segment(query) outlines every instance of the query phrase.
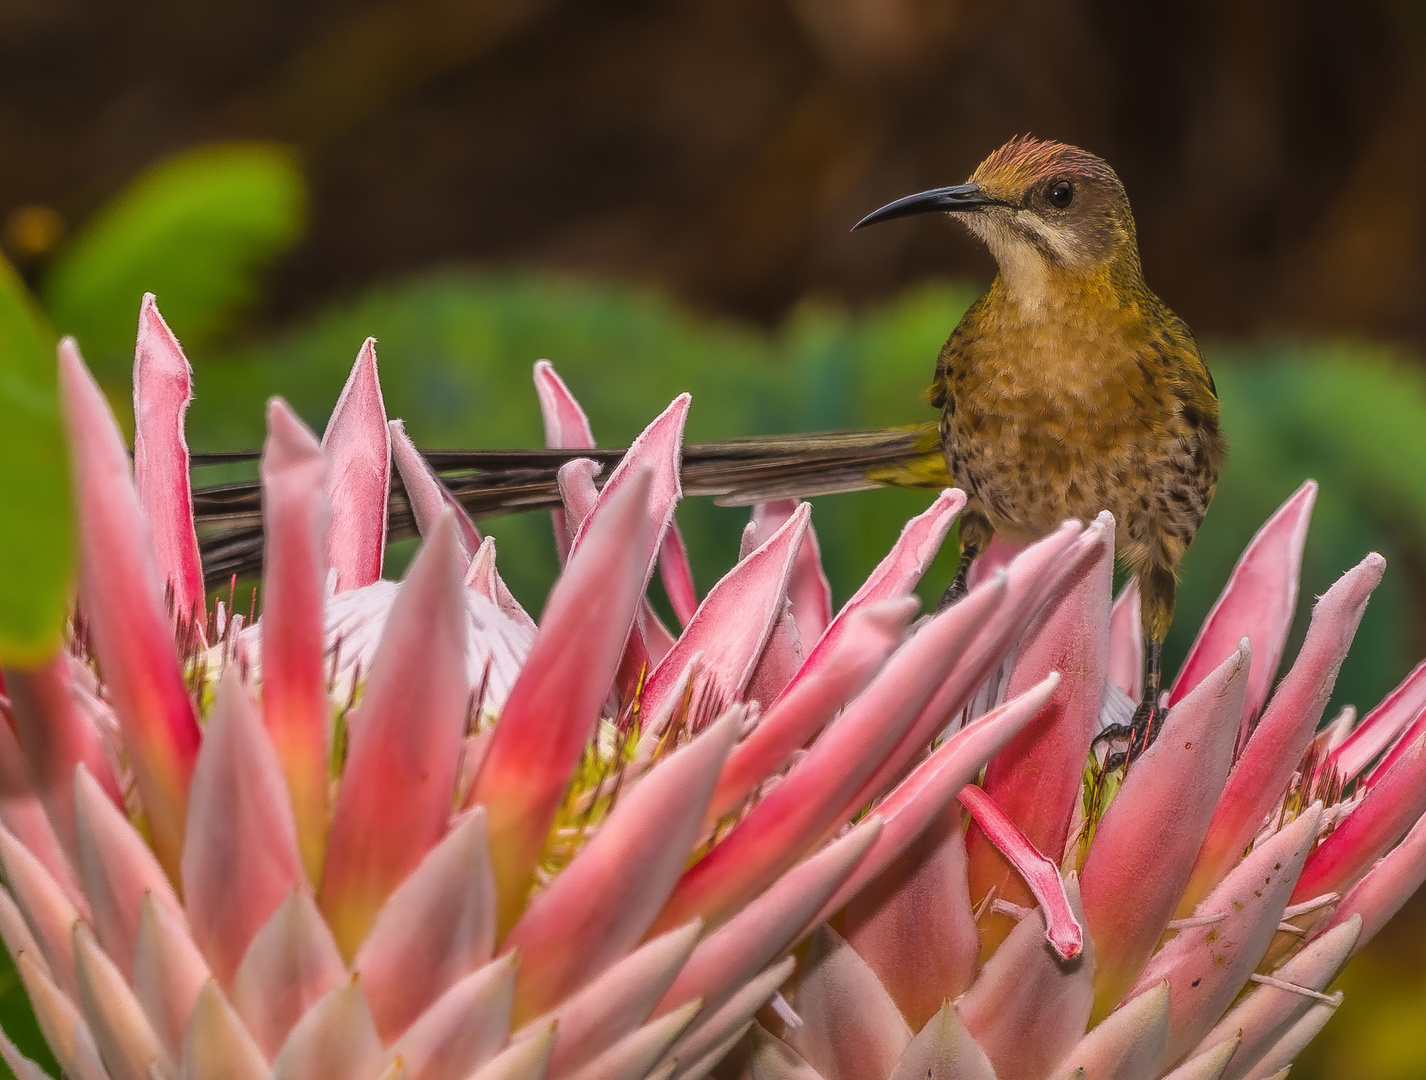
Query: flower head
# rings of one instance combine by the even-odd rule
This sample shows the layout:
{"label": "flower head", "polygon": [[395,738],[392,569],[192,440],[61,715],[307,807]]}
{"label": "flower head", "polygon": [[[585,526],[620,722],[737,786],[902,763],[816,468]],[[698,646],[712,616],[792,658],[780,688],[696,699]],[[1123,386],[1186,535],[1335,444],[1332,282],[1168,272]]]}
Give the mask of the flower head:
{"label": "flower head", "polygon": [[[835,616],[805,503],[756,507],[738,563],[700,599],[675,522],[686,395],[653,421],[601,486],[591,459],[564,466],[554,530],[565,568],[536,623],[501,582],[493,549],[383,407],[373,342],[366,342],[321,441],[280,401],[271,402],[262,464],[262,614],[204,600],[182,422],[191,387],[187,362],[149,297],[139,319],[134,466],[73,342],[59,352],[79,520],[81,587],[68,646],[38,670],[5,672],[7,724],[0,724],[0,927],[61,1069],[71,1077],[692,1078],[708,1075],[773,1003],[753,1038],[753,1076],[867,1080],[922,1076],[1272,1076],[1331,1014],[1330,978],[1426,876],[1426,669],[1419,669],[1375,711],[1316,732],[1333,680],[1383,563],[1371,555],[1320,599],[1299,656],[1275,690],[1314,488],[1304,486],[1254,539],[1173,686],[1163,734],[1124,772],[1093,747],[1100,726],[1124,716],[1138,693],[1140,635],[1133,589],[1111,606],[1112,520],[1068,524],[1025,550],[992,549],[965,599],[911,627],[914,588],[965,501],[944,491]],[[394,462],[423,545],[400,585],[380,578]],[[551,446],[592,447],[588,420],[551,367],[534,371]],[[645,597],[658,570],[681,628],[671,632]],[[40,1072],[3,1039],[0,1052],[21,1076]],[[811,948],[794,980],[791,950],[811,933]]]}
{"label": "flower head", "polygon": [[[40,669],[5,671],[0,927],[59,1065],[69,1077],[638,1077],[707,1074],[789,976],[791,946],[887,865],[1050,697],[1054,675],[952,736],[938,752],[935,778],[896,785],[1004,658],[1052,586],[1100,544],[1098,529],[1071,528],[908,638],[913,589],[964,500],[948,491],[914,522],[859,592],[833,617],[806,505],[759,507],[738,564],[700,599],[673,523],[686,396],[658,416],[600,487],[587,460],[565,467],[556,531],[567,564],[536,624],[502,584],[493,551],[383,409],[373,342],[366,342],[321,441],[279,400],[271,403],[261,469],[265,545],[261,616],[228,598],[205,606],[182,421],[191,390],[188,364],[149,296],[139,318],[134,466],[74,343],[60,346],[61,385],[73,458],[81,553],[80,591],[68,645]],[[393,460],[424,543],[400,585],[380,579]],[[553,443],[593,442],[582,412],[551,368],[535,371]],[[683,629],[667,630],[644,596],[658,567]],[[6,1039],[0,1050],[18,1073],[38,1075]],[[876,815],[852,820],[892,788]]]}
{"label": "flower head", "polygon": [[1289,671],[1272,687],[1295,606],[1301,555],[1315,490],[1309,482],[1286,502],[1249,546],[1167,695],[1171,706],[1160,736],[1127,771],[1109,770],[1091,742],[1105,723],[1127,717],[1139,695],[1140,635],[1134,586],[1110,606],[1110,549],[1074,571],[1028,630],[1002,681],[1008,695],[1057,669],[1066,675],[1044,711],[991,760],[979,785],[966,788],[903,855],[815,934],[778,1032],[754,1031],[751,1075],[762,1080],[876,1080],[930,1076],[1018,1080],[1082,1077],[1264,1078],[1280,1076],[1341,1002],[1326,990],[1336,975],[1426,878],[1426,666],[1421,667],[1358,724],[1352,711],[1318,731],[1334,679],[1385,562],[1371,554],[1318,599],[1306,638]]}

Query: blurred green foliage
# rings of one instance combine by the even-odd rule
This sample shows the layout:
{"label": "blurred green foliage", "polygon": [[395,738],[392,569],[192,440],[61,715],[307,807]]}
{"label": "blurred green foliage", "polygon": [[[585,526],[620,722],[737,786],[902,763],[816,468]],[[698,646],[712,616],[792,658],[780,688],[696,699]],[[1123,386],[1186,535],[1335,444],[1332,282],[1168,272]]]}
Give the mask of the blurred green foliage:
{"label": "blurred green foliage", "polygon": [[[194,364],[197,395],[187,426],[194,449],[245,449],[261,442],[264,399],[281,393],[320,431],[364,337],[377,336],[386,404],[422,447],[540,445],[542,428],[529,370],[538,358],[551,359],[585,406],[601,443],[624,444],[679,391],[693,391],[688,439],[905,423],[933,416],[921,398],[939,346],[978,290],[962,283],[923,284],[885,305],[856,313],[809,300],[772,331],[696,317],[649,290],[542,275],[447,270],[376,288],[264,340],[242,339],[236,319],[260,287],[262,269],[301,233],[304,197],[301,176],[284,150],[231,145],[197,151],[155,166],[102,211],[48,270],[41,293],[59,330],[74,333],[122,411],[140,295],[152,290]],[[1217,499],[1187,561],[1168,661],[1173,671],[1243,547],[1264,519],[1309,475],[1322,482],[1306,557],[1296,638],[1300,640],[1312,599],[1369,550],[1381,550],[1391,563],[1337,684],[1336,701],[1370,707],[1423,651],[1426,577],[1426,378],[1385,351],[1352,344],[1231,346],[1208,344],[1232,449]],[[0,422],[22,405],[34,414],[31,428],[0,426],[0,482],[32,488],[4,487],[8,523],[20,505],[25,529],[4,528],[0,544],[37,546],[46,535],[54,558],[64,563],[64,491],[54,406],[48,342],[19,281],[7,272],[0,280],[0,348],[23,342],[0,373]],[[875,491],[815,500],[814,520],[835,598],[844,601],[884,553],[907,518],[928,504],[926,492]],[[499,542],[501,572],[530,610],[537,612],[557,568],[547,515],[538,512],[481,523]],[[747,512],[692,499],[678,509],[699,586],[705,591],[734,560]],[[7,959],[0,957],[0,1022],[23,1049],[52,1068]],[[953,572],[954,543],[948,544],[921,588],[927,602],[939,595]],[[27,556],[1,547],[0,599]],[[1426,1064],[1419,1055],[1384,1076],[1420,1075]],[[389,559],[388,573],[399,574],[410,545]]]}
{"label": "blurred green foliage", "polygon": [[59,414],[53,334],[14,269],[0,256],[0,507],[7,525],[0,532],[0,663],[33,663],[43,658],[58,641],[70,584],[72,533],[66,457]]}
{"label": "blurred green foliage", "polygon": [[260,291],[263,273],[275,257],[299,238],[304,220],[305,186],[293,155],[284,148],[256,143],[207,146],[165,160],[136,179],[85,226],[47,271],[40,291],[57,331],[77,337],[92,370],[103,382],[126,382],[132,361],[138,296],[151,291],[162,297],[165,317],[183,328],[185,342],[196,351],[210,347]]}
{"label": "blurred green foliage", "polygon": [[[687,435],[693,441],[734,435],[904,423],[933,416],[921,398],[938,346],[976,292],[963,284],[927,284],[857,316],[817,302],[802,305],[774,332],[700,320],[642,290],[539,276],[448,272],[373,291],[275,339],[196,365],[197,393],[190,420],[194,447],[215,449],[257,445],[263,395],[281,393],[320,431],[364,335],[377,336],[387,406],[422,447],[540,445],[542,428],[529,370],[534,358],[550,358],[588,410],[597,437],[607,444],[625,443],[680,390],[694,394]],[[1391,565],[1340,677],[1335,700],[1369,706],[1399,679],[1419,652],[1407,571],[1426,549],[1426,447],[1412,447],[1413,434],[1426,428],[1426,379],[1379,351],[1350,346],[1209,347],[1232,448],[1217,499],[1185,565],[1179,615],[1167,651],[1176,665],[1252,533],[1307,476],[1322,482],[1304,566],[1299,639],[1313,598],[1371,549],[1385,553]],[[926,493],[877,491],[814,500],[814,519],[835,596],[845,599],[887,549],[905,520],[929,502]],[[503,552],[502,571],[525,604],[537,609],[556,570],[547,516],[527,514],[485,523]],[[698,582],[705,588],[732,563],[746,512],[690,499],[679,510]],[[928,602],[949,580],[955,553],[949,545],[922,587]]]}

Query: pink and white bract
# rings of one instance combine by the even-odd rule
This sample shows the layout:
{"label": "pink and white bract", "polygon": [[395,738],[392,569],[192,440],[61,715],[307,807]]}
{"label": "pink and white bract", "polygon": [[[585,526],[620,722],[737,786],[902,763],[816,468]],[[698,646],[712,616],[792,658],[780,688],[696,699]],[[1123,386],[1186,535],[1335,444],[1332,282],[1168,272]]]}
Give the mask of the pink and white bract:
{"label": "pink and white bract", "polygon": [[[261,619],[205,606],[182,422],[191,391],[188,364],[149,297],[141,313],[135,375],[136,435],[132,469],[107,405],[71,342],[59,354],[80,527],[80,591],[70,644],[40,670],[4,672],[9,723],[0,725],[0,928],[60,1068],[71,1078],[631,1080],[709,1075],[874,1080],[950,1077],[1269,1077],[1285,1067],[1336,1004],[1323,988],[1426,876],[1426,673],[1419,671],[1362,722],[1316,729],[1336,671],[1383,563],[1372,555],[1321,599],[1299,657],[1269,697],[1292,611],[1312,487],[1297,493],[1254,541],[1173,687],[1164,735],[1123,777],[1090,752],[1095,731],[1138,693],[1138,620],[1132,592],[1111,608],[1112,521],[1068,525],[1020,553],[992,552],[966,600],[910,628],[914,588],[964,501],[943,492],[834,617],[806,504],[756,507],[737,565],[700,599],[674,522],[686,395],[657,417],[601,486],[591,460],[565,466],[554,526],[565,569],[536,624],[500,581],[493,547],[441,486],[382,403],[373,342],[364,345],[321,442],[279,400],[271,403],[261,469],[266,544]],[[425,541],[401,584],[380,580],[393,460]],[[586,416],[549,365],[534,372],[551,446],[592,447]],[[668,629],[645,597],[656,569],[682,629]],[[3,1057],[26,1080],[43,1074],[1,1039]]]}
{"label": "pink and white bract", "polygon": [[[752,1033],[749,1068],[755,1080],[1047,1080],[1232,1080],[1280,1078],[1342,1001],[1326,989],[1343,967],[1426,879],[1426,664],[1358,724],[1351,710],[1318,732],[1336,675],[1385,561],[1371,554],[1318,599],[1304,643],[1287,674],[1272,688],[1295,606],[1302,550],[1316,487],[1308,482],[1258,532],[1201,631],[1168,696],[1171,707],[1160,737],[1126,772],[1107,773],[1090,743],[1106,718],[1127,718],[1140,691],[1140,630],[1133,586],[1111,606],[1111,551],[1075,570],[1025,634],[1003,684],[1012,695],[1053,669],[1067,673],[1046,709],[992,759],[979,786],[967,788],[891,866],[815,933],[783,1014]],[[1027,862],[1039,853],[1064,886],[1084,943],[1074,955],[1054,942],[1055,907],[1006,862],[1020,839]],[[882,813],[905,797],[899,789],[881,803]]]}
{"label": "pink and white bract", "polygon": [[[60,346],[60,381],[72,452],[82,560],[74,630],[67,647],[42,668],[3,674],[0,927],[52,1052],[69,1078],[223,1077],[630,1080],[707,1074],[789,977],[792,945],[895,857],[1049,698],[1053,677],[952,737],[901,806],[850,824],[862,805],[895,785],[1004,657],[1050,584],[1070,571],[1094,538],[1074,527],[1020,579],[1004,575],[906,640],[914,587],[963,502],[949,491],[922,515],[834,620],[805,505],[760,507],[739,564],[699,601],[673,521],[687,396],[659,416],[600,488],[589,461],[567,467],[556,533],[568,563],[536,626],[496,573],[495,554],[384,411],[372,342],[366,342],[320,442],[280,400],[271,402],[261,472],[266,540],[261,619],[205,604],[182,420],[190,397],[190,367],[149,296],[141,311],[135,377],[136,435],[133,468],[107,404],[71,341]],[[401,584],[380,580],[393,459],[425,541]],[[535,372],[553,441],[572,446],[591,439],[583,413],[545,365]],[[644,598],[657,566],[684,627],[672,635]],[[41,1073],[3,1039],[4,1058],[25,1078]]]}

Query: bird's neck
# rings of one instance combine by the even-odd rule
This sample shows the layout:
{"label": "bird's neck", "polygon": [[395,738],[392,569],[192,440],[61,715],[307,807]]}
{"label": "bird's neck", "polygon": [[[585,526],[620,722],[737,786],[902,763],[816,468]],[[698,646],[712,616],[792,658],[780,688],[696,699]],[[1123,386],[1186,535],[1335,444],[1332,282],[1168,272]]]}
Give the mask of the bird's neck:
{"label": "bird's neck", "polygon": [[1097,311],[1113,313],[1144,288],[1137,259],[1118,259],[1087,269],[1069,268],[1052,262],[1027,245],[1014,247],[999,254],[999,273],[991,289],[1000,304],[1018,320],[1030,323],[1060,321],[1072,312],[1077,321]]}

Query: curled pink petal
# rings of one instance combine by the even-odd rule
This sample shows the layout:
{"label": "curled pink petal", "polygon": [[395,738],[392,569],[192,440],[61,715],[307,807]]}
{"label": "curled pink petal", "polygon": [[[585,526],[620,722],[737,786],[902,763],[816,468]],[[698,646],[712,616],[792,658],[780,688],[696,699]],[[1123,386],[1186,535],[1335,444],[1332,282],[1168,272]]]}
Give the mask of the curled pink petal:
{"label": "curled pink petal", "polygon": [[980,774],[986,762],[1042,708],[1058,686],[1059,674],[1051,673],[1042,683],[991,711],[953,735],[923,762],[875,808],[884,823],[875,843],[818,916],[828,919],[896,859],[950,803],[964,786]]}
{"label": "curled pink petal", "polygon": [[[1049,1074],[1079,1040],[1087,1027],[1092,998],[1093,955],[1088,943],[1082,954],[1067,962],[1045,945],[1046,927],[1043,912],[1037,908],[1020,921],[986,963],[974,985],[957,1004],[962,1021],[993,1064],[998,1080],[1036,1080]],[[1081,918],[1077,882],[1072,875],[1066,884],[1073,918]]]}
{"label": "curled pink petal", "polygon": [[[553,449],[589,449],[596,445],[587,417],[582,408],[549,362],[542,359],[534,365],[534,380],[544,422],[546,446]],[[561,563],[567,560],[571,535],[578,523],[569,524],[565,510],[557,508],[551,511],[557,548]]]}
{"label": "curled pink petal", "polygon": [[507,931],[526,902],[526,892],[556,812],[578,759],[594,730],[643,593],[650,528],[647,509],[652,476],[646,466],[592,512],[566,570],[554,587],[529,657],[507,700],[466,805],[486,807],[500,907],[500,928]]}
{"label": "curled pink petal", "polygon": [[[197,942],[214,974],[224,986],[230,982],[254,936],[294,888],[305,883],[294,820],[282,771],[250,696],[232,665],[222,675],[190,790],[190,816],[182,862],[184,904]],[[234,871],[242,873],[242,888],[234,888]]]}
{"label": "curled pink petal", "polygon": [[267,409],[268,433],[261,464],[265,531],[263,616],[260,622],[262,720],[286,780],[303,864],[310,881],[319,881],[326,840],[328,787],[328,726],[332,707],[327,696],[324,654],[324,607],[326,568],[326,536],[330,514],[326,493],[327,460],[315,437],[283,401],[273,398]]}
{"label": "curled pink petal", "polygon": [[749,735],[733,750],[724,768],[708,810],[708,825],[734,810],[763,780],[779,771],[797,749],[804,745],[833,718],[837,711],[863,689],[895,649],[903,642],[910,619],[919,604],[914,597],[902,597],[860,606],[849,616],[844,628],[824,655],[828,662],[820,674],[798,674]]}
{"label": "curled pink petal", "polygon": [[392,420],[387,423],[393,458],[407,496],[418,531],[423,536],[433,529],[442,511],[448,508],[455,517],[459,529],[461,549],[468,561],[482,544],[482,537],[466,510],[434,473],[405,431],[403,420]]}
{"label": "curled pink petal", "polygon": [[645,935],[680,876],[697,841],[704,812],[723,762],[741,727],[741,716],[733,712],[651,769],[619,802],[595,835],[562,873],[533,898],[502,946],[519,950],[523,962],[516,1003],[517,1024],[547,1011],[634,947]]}
{"label": "curled pink petal", "polygon": [[923,753],[932,740],[948,728],[1013,649],[1030,621],[1066,574],[1073,572],[1082,559],[1097,559],[1104,525],[1096,523],[1086,530],[1074,522],[1067,522],[1053,534],[1021,550],[1003,570],[978,583],[958,606],[970,616],[979,602],[990,604],[989,613],[945,680],[904,735],[893,753],[882,763],[856,799],[863,803],[887,791]]}
{"label": "curled pink petal", "polygon": [[184,418],[192,396],[190,368],[178,342],[159,312],[153,294],[146,293],[141,304],[133,379],[135,431],[134,446],[134,479],[139,501],[149,525],[160,578],[172,592],[174,612],[179,619],[201,628],[206,608],[202,570],[195,531],[188,450],[184,434]]}
{"label": "curled pink petal", "polygon": [[1142,684],[1144,660],[1144,642],[1141,621],[1138,577],[1131,577],[1112,607],[1109,634],[1109,655],[1107,675],[1110,682],[1121,689],[1133,702],[1142,698]]}
{"label": "curled pink petal", "polygon": [[235,976],[229,991],[232,1004],[263,1054],[270,1058],[275,1055],[296,1023],[309,1009],[348,977],[336,944],[309,893],[295,889],[256,935]]}
{"label": "curled pink petal", "polygon": [[780,615],[796,553],[809,522],[810,506],[803,506],[767,541],[737,565],[713,587],[671,651],[653,668],[644,686],[643,706],[650,714],[659,711],[694,652],[704,654],[700,676],[715,701],[725,705],[741,695]]}
{"label": "curled pink petal", "polygon": [[1069,960],[1079,955],[1084,945],[1083,930],[1073,911],[1056,863],[1038,850],[1008,816],[982,788],[966,786],[957,797],[970,813],[982,833],[1004,856],[1034,896],[1045,919],[1047,939],[1062,959]]}
{"label": "curled pink petal", "polygon": [[[70,685],[72,658],[61,650],[39,668],[6,670],[6,686],[11,699],[15,732],[43,806],[65,851],[73,858],[77,852],[74,818],[73,778],[76,766],[82,763],[117,807],[124,800],[98,728],[75,701]],[[27,838],[25,842],[35,848],[35,844]],[[59,868],[51,864],[52,873]]]}
{"label": "curled pink petal", "polygon": [[814,932],[798,986],[797,999],[802,1025],[788,1031],[787,1042],[823,1076],[849,1080],[885,1080],[912,1039],[912,1033],[899,1009],[870,967],[836,932],[824,924]]}
{"label": "curled pink petal", "polygon": [[947,489],[941,493],[928,509],[908,522],[891,550],[831,622],[820,638],[807,640],[803,643],[808,656],[803,671],[808,675],[821,671],[843,630],[843,625],[853,612],[865,605],[910,595],[937,553],[945,537],[965,503],[965,495],[957,489]]}
{"label": "curled pink petal", "polygon": [[495,886],[490,865],[484,812],[478,808],[462,816],[443,840],[430,852],[383,906],[352,966],[360,973],[379,1033],[389,1042],[401,1033],[444,992],[461,979],[485,965],[492,955],[495,936]]}
{"label": "curled pink petal", "polygon": [[956,662],[957,653],[978,626],[980,601],[994,591],[989,585],[926,623],[890,660],[864,692],[858,696],[796,766],[723,840],[684,874],[657,925],[665,929],[699,915],[715,927],[779,875],[836,824],[850,816],[858,792],[898,741]]}
{"label": "curled pink petal", "polygon": [[139,927],[141,907],[146,896],[180,914],[183,910],[168,880],[148,846],[123,813],[118,810],[81,766],[77,771],[75,783],[77,832],[81,875],[92,912],[92,922],[101,943],[126,977],[130,976]]}
{"label": "curled pink petal", "polygon": [[[815,529],[809,524],[794,565],[787,592],[800,638],[810,649],[822,636],[832,619],[831,590],[823,569]],[[794,513],[797,505],[794,499],[755,505],[753,519],[759,539],[770,537]]]}
{"label": "curled pink petal", "polygon": [[1005,569],[978,583],[958,605],[964,617],[981,624],[945,679],[892,752],[881,764],[855,800],[859,804],[886,793],[924,753],[930,743],[951,726],[1019,641],[1029,622],[1043,606],[1045,595],[1053,595],[1060,581],[1084,561],[1099,559],[1104,526],[1097,521],[1087,529],[1068,521],[1057,532],[1023,549]]}
{"label": "curled pink petal", "polygon": [[1336,582],[1318,602],[1298,657],[1280,685],[1232,769],[1179,909],[1183,911],[1203,896],[1238,859],[1282,793],[1313,736],[1369,598],[1385,570],[1385,560],[1374,552]]}
{"label": "curled pink petal", "polygon": [[[984,793],[1031,846],[1056,861],[1063,855],[1101,702],[1107,668],[1113,564],[1113,517],[1102,514],[1097,558],[1083,560],[1024,634],[1005,693],[1012,696],[1040,682],[1050,671],[1070,672],[1033,726],[1025,727],[988,765],[983,783]],[[971,829],[967,841],[972,896],[983,897],[993,886],[1002,899],[1023,904],[1029,899],[1022,867],[1010,868],[1000,855],[1009,855],[980,829]],[[1047,907],[1052,934],[1056,932],[1059,912]]]}
{"label": "curled pink petal", "polygon": [[471,687],[466,661],[468,619],[457,535],[453,518],[447,512],[415,558],[392,608],[360,702],[349,716],[350,746],[332,817],[320,899],[343,955],[353,957],[385,900],[445,832],[453,795]]}
{"label": "curled pink petal", "polygon": [[146,896],[141,907],[140,924],[135,951],[133,986],[135,995],[169,1055],[175,1060],[180,1060],[186,1030],[203,986],[211,980],[210,973],[180,916],[168,907]]}
{"label": "curled pink petal", "polygon": [[1321,821],[1321,804],[1316,804],[1284,828],[1260,844],[1220,882],[1195,910],[1198,915],[1222,915],[1221,920],[1184,929],[1156,952],[1130,994],[1142,993],[1166,978],[1170,988],[1170,1038],[1165,1064],[1181,1057],[1206,1035],[1248,980],[1271,941]]}
{"label": "curled pink petal", "polygon": [[129,462],[109,407],[71,340],[60,345],[60,384],[71,453],[80,543],[80,605],[88,618],[91,637],[122,732],[159,861],[176,876],[186,812],[187,794],[200,737],[192,702],[183,681],[171,624],[164,608],[162,588],[147,529],[129,471]]}
{"label": "curled pink petal", "polygon": [[542,1030],[553,1022],[560,1034],[550,1064],[550,1074],[558,1076],[596,1055],[644,1022],[688,959],[702,931],[701,919],[655,938],[604,970],[600,975],[550,1013],[526,1024],[516,1038]]}
{"label": "curled pink petal", "polygon": [[698,997],[709,1012],[719,1008],[736,988],[746,983],[813,925],[812,919],[869,849],[881,827],[881,818],[873,816],[789,871],[699,944],[655,1010],[656,1016]]}
{"label": "curled pink petal", "polygon": [[1248,637],[1255,657],[1245,701],[1240,740],[1246,737],[1248,726],[1260,714],[1276,675],[1296,608],[1303,548],[1317,490],[1315,481],[1306,481],[1259,530],[1241,556],[1225,588],[1204,622],[1170,690],[1170,704],[1180,699],[1237,648],[1241,638]]}
{"label": "curled pink petal", "polygon": [[327,425],[321,444],[329,459],[327,493],[331,506],[331,524],[327,540],[327,563],[337,571],[337,591],[367,586],[381,577],[386,537],[391,464],[390,435],[378,376],[374,337],[366,339]]}
{"label": "curled pink petal", "polygon": [[1096,946],[1096,1013],[1099,1017],[1119,1003],[1156,948],[1176,908],[1227,777],[1235,747],[1251,660],[1246,643],[1169,710],[1159,737],[1134,763],[1096,829],[1080,878],[1088,931]]}

